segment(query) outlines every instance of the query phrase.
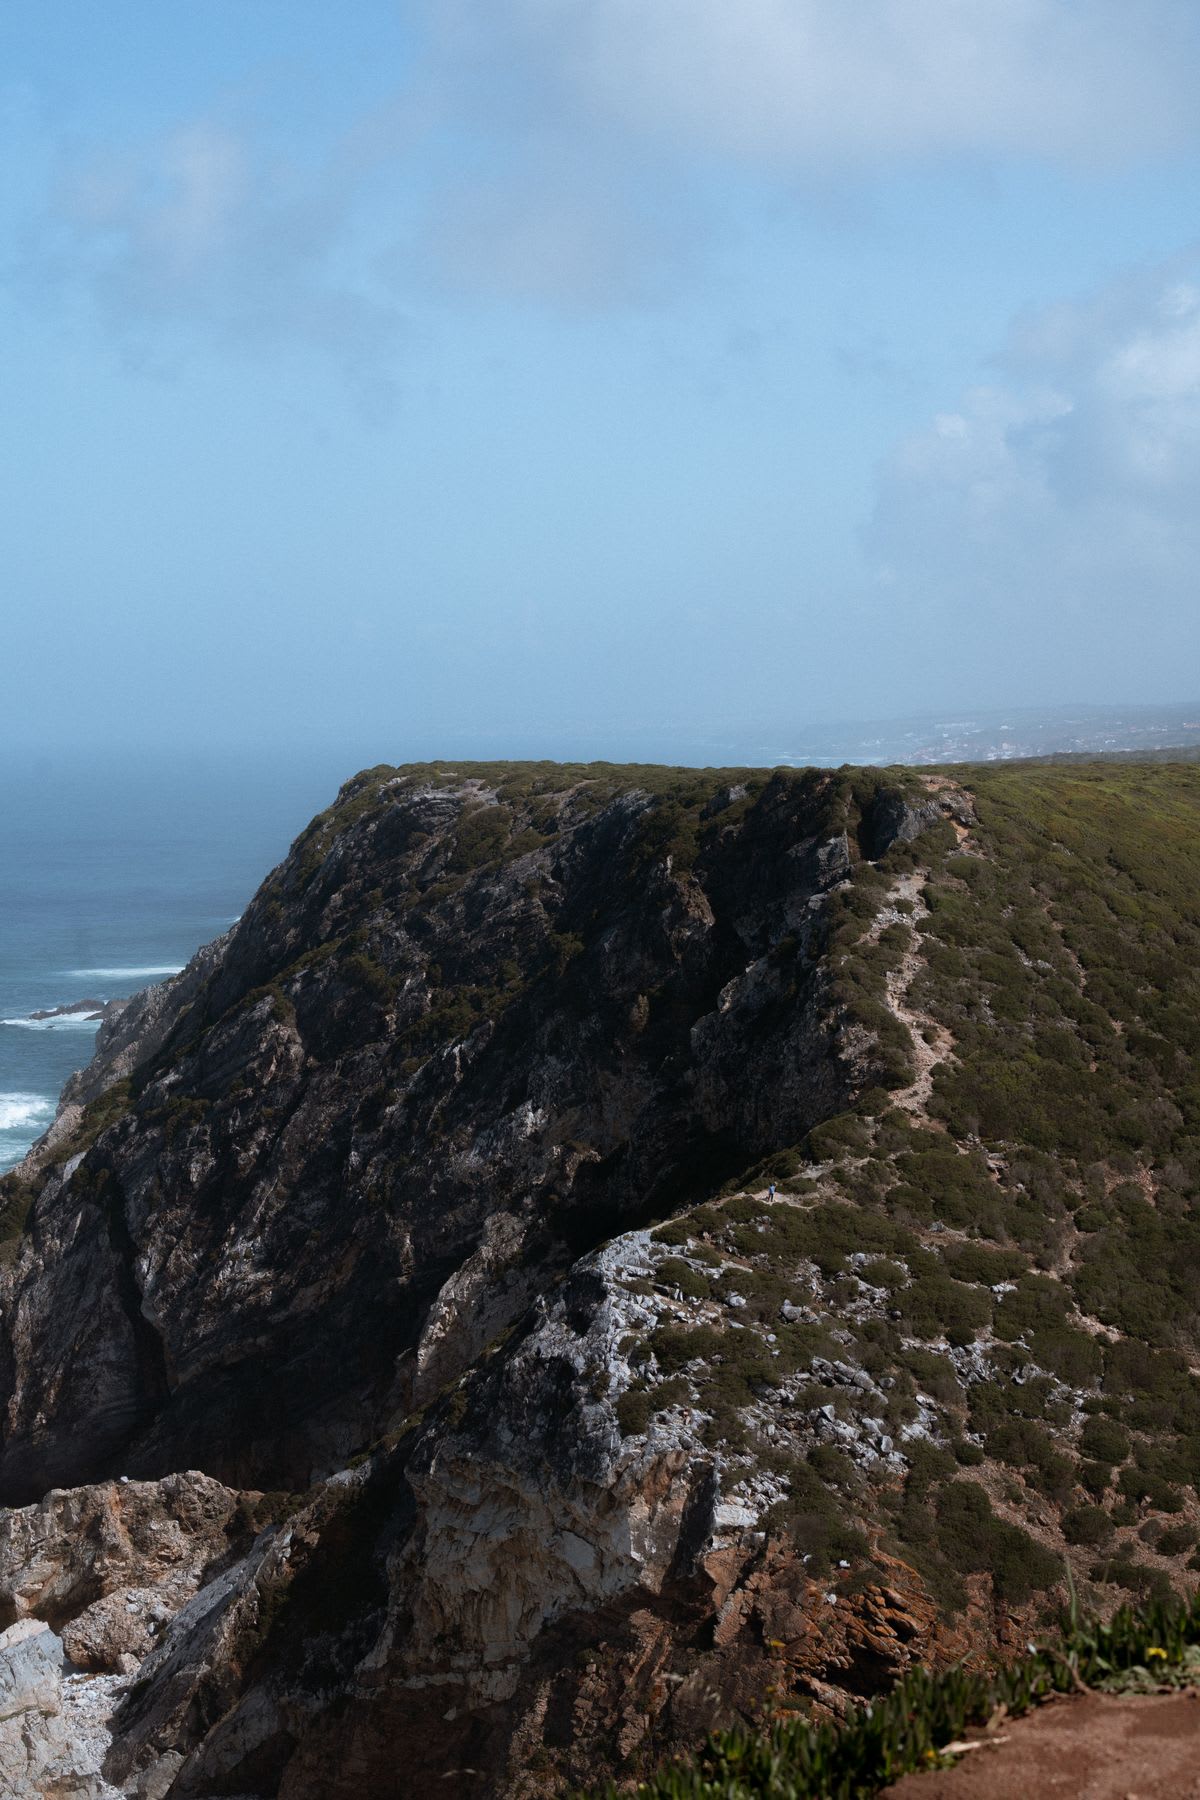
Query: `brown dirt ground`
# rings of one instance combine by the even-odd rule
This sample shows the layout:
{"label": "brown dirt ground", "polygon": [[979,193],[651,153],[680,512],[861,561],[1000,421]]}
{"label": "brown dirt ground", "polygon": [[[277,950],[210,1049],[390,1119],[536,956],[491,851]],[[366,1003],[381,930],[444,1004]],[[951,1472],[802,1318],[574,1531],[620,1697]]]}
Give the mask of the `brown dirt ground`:
{"label": "brown dirt ground", "polygon": [[1200,1800],[1200,1690],[1165,1696],[1122,1697],[1093,1694],[1046,1705],[1023,1718],[1000,1725],[990,1746],[969,1752],[953,1769],[908,1776],[883,1791],[888,1800],[1037,1800],[1057,1796],[1064,1800]]}

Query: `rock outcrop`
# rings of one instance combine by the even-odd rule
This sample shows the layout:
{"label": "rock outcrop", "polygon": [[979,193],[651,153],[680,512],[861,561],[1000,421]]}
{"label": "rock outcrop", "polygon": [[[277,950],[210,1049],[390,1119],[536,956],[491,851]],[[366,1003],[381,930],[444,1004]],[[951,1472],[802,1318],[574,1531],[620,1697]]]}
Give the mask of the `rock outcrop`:
{"label": "rock outcrop", "polygon": [[101,1767],[111,1748],[110,1720],[133,1676],[181,1608],[243,1558],[254,1537],[254,1504],[262,1496],[234,1494],[203,1474],[188,1472],[153,1483],[122,1481],[48,1494],[38,1505],[0,1512],[0,1795],[27,1800],[115,1800],[121,1791],[104,1780]]}
{"label": "rock outcrop", "polygon": [[2,1282],[0,1495],[12,1502],[119,1471],[149,1477],[194,1464],[237,1486],[302,1489],[401,1420],[430,1388],[460,1372],[538,1289],[613,1230],[663,1213],[698,1181],[709,1184],[803,1133],[881,1071],[870,1032],[848,1037],[823,971],[824,897],[847,876],[847,793],[836,777],[777,777],[700,827],[698,815],[639,790],[594,795],[588,782],[510,802],[482,782],[386,775],[353,784],[266,884],[229,936],[103,1031],[96,1062],[69,1090],[67,1111],[31,1165],[41,1185],[25,1241]]}
{"label": "rock outcrop", "polygon": [[[1002,1557],[1054,1563],[1062,1537],[1027,1538],[969,1399],[1008,1384],[1078,1436],[1093,1394],[1086,1357],[1045,1328],[1100,1334],[1037,1291],[1039,1337],[992,1317],[1016,1282],[1003,1261],[948,1275],[939,1248],[967,1245],[957,1214],[923,1210],[913,1167],[941,1155],[939,1197],[1000,1179],[977,1145],[955,1151],[930,1108],[934,1070],[955,1055],[952,1035],[909,996],[926,965],[906,922],[931,918],[922,845],[967,851],[977,815],[964,789],[868,772],[726,773],[371,770],[302,836],[227,937],[101,1028],[95,1063],[70,1085],[58,1123],[16,1178],[29,1191],[28,1223],[0,1283],[0,1624],[12,1628],[16,1736],[53,1771],[59,1720],[89,1692],[103,1743],[77,1778],[140,1800],[352,1800],[447,1791],[475,1800],[524,1800],[644,1767],[723,1721],[758,1716],[781,1688],[828,1713],[879,1689],[915,1660],[954,1659],[1027,1627],[1033,1600]],[[954,1504],[977,1534],[952,1567],[921,1556]],[[28,1765],[22,1792],[103,1795]],[[930,1510],[935,1479],[953,1491],[943,1515]]]}
{"label": "rock outcrop", "polygon": [[[712,1402],[681,1394],[637,1429],[620,1404],[634,1391],[643,1348],[681,1316],[679,1300],[652,1279],[667,1263],[664,1246],[638,1231],[581,1261],[552,1300],[536,1303],[518,1342],[474,1371],[412,1432],[355,1471],[329,1481],[279,1532],[176,1615],[115,1721],[109,1777],[184,1797],[229,1790],[350,1800],[368,1779],[381,1800],[432,1788],[452,1772],[461,1795],[550,1795],[619,1759],[653,1761],[656,1751],[754,1711],[781,1678],[828,1707],[890,1683],[916,1658],[961,1656],[971,1639],[945,1627],[915,1571],[881,1551],[871,1584],[840,1592],[778,1528],[775,1516],[789,1483],[757,1460],[705,1442]],[[792,1456],[837,1436],[798,1378],[774,1411],[794,1418]],[[861,1459],[884,1483],[901,1461],[878,1431],[861,1431]],[[862,1369],[830,1366],[826,1393],[854,1387],[887,1404]],[[906,1435],[927,1442],[922,1415]],[[403,1744],[403,1762],[390,1762],[388,1747]]]}
{"label": "rock outcrop", "polygon": [[37,1505],[0,1512],[0,1622],[40,1619],[56,1628],[75,1667],[91,1672],[129,1672],[174,1613],[254,1535],[247,1500],[194,1470],[151,1482],[123,1480],[72,1490],[53,1490]]}

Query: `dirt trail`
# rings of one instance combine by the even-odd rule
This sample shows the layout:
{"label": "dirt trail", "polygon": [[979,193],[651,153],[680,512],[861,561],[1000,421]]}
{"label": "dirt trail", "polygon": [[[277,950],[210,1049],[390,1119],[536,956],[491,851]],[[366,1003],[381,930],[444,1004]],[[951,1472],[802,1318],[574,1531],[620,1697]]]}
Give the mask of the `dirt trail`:
{"label": "dirt trail", "polygon": [[1167,1696],[1122,1697],[1093,1694],[1044,1706],[1026,1717],[1003,1724],[990,1746],[967,1753],[953,1769],[909,1776],[883,1790],[880,1800],[1063,1800],[1200,1800],[1200,1692],[1192,1690]]}
{"label": "dirt trail", "polygon": [[[934,1128],[941,1129],[940,1122],[928,1118],[927,1109],[932,1092],[934,1069],[953,1053],[954,1041],[951,1033],[928,1015],[915,1011],[908,1003],[909,988],[924,965],[918,932],[914,929],[910,946],[898,967],[886,976],[886,1006],[909,1033],[915,1077],[909,1087],[892,1093],[891,1104],[920,1117]],[[912,904],[906,921],[914,927],[929,914],[922,897],[927,875],[919,870],[899,875],[868,937],[876,938],[885,925],[903,916],[894,910],[897,900]],[[933,1034],[933,1042],[926,1041],[926,1030]]]}

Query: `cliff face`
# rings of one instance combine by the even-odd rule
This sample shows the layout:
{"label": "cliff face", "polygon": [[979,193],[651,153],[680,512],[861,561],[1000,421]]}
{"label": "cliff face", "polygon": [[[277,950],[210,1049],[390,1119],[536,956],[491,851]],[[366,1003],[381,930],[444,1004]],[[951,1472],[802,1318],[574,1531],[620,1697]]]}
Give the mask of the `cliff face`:
{"label": "cliff face", "polygon": [[1168,774],[1147,839],[1147,793],[1023,788],[937,777],[480,768],[368,772],[312,825],[227,937],[101,1030],[96,1059],[4,1198],[29,1214],[0,1271],[0,1492],[0,1623],[11,1626],[22,1756],[41,1717],[56,1781],[81,1676],[66,1676],[59,1713],[45,1687],[60,1639],[108,1698],[111,1742],[66,1791],[134,1796],[391,1796],[446,1789],[482,1800],[523,1800],[642,1768],[725,1720],[758,1718],[780,1700],[835,1711],[922,1662],[1024,1641],[1068,1558],[1089,1592],[1183,1580],[1199,1517],[1200,1387],[1191,1374],[1193,1217],[1200,1153],[1184,1055],[1192,1014],[1176,998],[1200,967],[1191,903],[1200,796]]}
{"label": "cliff face", "polygon": [[[600,1365],[533,1339],[513,1364],[487,1353],[562,1281],[600,1305],[603,1277],[569,1272],[615,1232],[641,1226],[808,1129],[886,1071],[886,1051],[831,995],[823,961],[828,893],[844,882],[863,833],[874,848],[915,829],[915,813],[886,785],[815,774],[734,780],[650,772],[651,789],[607,771],[474,773],[376,771],[349,785],[264,886],[232,933],[103,1027],[93,1064],[69,1086],[58,1123],[19,1177],[33,1198],[26,1232],[3,1276],[1,1493],[14,1505],[102,1477],[156,1477],[192,1465],[239,1487],[301,1492],[389,1434],[405,1435],[344,1490],[395,1543],[381,1629],[404,1637],[401,1683],[420,1691],[448,1652],[468,1706],[508,1706],[521,1683],[517,1669],[546,1620],[656,1584],[712,1534],[715,1485],[688,1445],[626,1455],[610,1409],[577,1417],[571,1381],[601,1381]],[[478,1413],[481,1431],[414,1431],[411,1419],[481,1359],[509,1372]],[[194,1749],[150,1681],[147,1726],[127,1724],[126,1763],[167,1768]],[[289,1592],[311,1554],[315,1587],[340,1531],[326,1524],[273,1542],[274,1585]],[[261,1571],[204,1618],[237,1614],[230,1642],[262,1637]],[[258,1749],[238,1781],[275,1780],[290,1757]],[[454,1571],[475,1545],[468,1620]],[[596,1495],[607,1520],[597,1544]]]}
{"label": "cliff face", "polygon": [[5,1422],[0,1494],[14,1502],[113,1471],[155,1476],[191,1461],[241,1485],[301,1489],[398,1422],[471,1361],[578,1254],[621,1226],[661,1215],[697,1182],[713,1183],[827,1115],[869,1074],[870,1055],[840,1060],[820,970],[821,896],[844,873],[843,802],[828,779],[782,779],[713,813],[696,867],[680,872],[653,841],[669,803],[637,790],[607,798],[588,784],[507,804],[482,782],[381,776],[352,787],[261,891],[226,941],[103,1031],[96,1062],[67,1097],[112,1120],[78,1160],[94,1122],[62,1138],[3,1297]]}

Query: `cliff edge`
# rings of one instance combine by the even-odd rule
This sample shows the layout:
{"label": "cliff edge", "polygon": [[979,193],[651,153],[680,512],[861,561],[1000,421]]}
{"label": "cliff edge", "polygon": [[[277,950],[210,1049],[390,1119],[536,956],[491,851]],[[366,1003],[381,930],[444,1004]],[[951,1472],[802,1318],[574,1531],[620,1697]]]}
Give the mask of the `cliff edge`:
{"label": "cliff edge", "polygon": [[122,1636],[108,1593],[154,1591],[154,1571],[45,1599],[27,1581],[15,1613],[92,1650],[92,1674],[114,1683],[102,1780],[124,1795],[388,1796],[433,1790],[516,1800],[643,1769],[712,1728],[787,1703],[835,1713],[910,1667],[1024,1641],[1070,1564],[1089,1592],[1186,1582],[1200,1453],[1200,1395],[1190,1370],[1193,1143],[1185,1048],[1191,1015],[1165,977],[1168,941],[1192,979],[1198,796],[1190,771],[1110,772],[683,771],[483,765],[368,770],[303,835],[227,936],[105,1028],[53,1131],[3,1187],[10,1233],[0,1274],[0,1520],[28,1519],[47,1494],[142,1494],[181,1517],[175,1481],[206,1482],[192,1547]]}

